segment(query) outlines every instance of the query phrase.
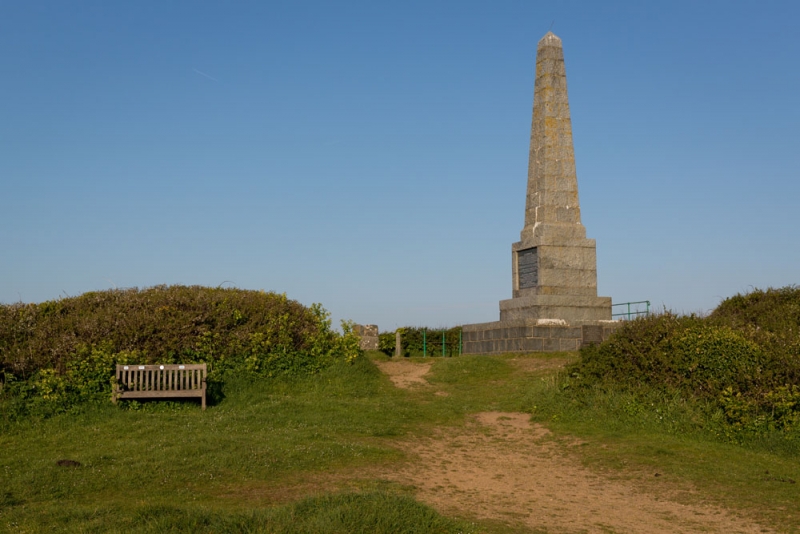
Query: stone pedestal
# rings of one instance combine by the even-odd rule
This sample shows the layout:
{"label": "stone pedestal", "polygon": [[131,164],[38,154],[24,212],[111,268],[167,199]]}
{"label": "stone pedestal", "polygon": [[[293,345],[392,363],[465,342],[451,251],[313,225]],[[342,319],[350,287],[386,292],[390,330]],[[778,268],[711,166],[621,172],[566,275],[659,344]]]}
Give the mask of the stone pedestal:
{"label": "stone pedestal", "polygon": [[604,321],[596,324],[577,326],[558,324],[542,324],[536,320],[526,319],[464,325],[462,354],[490,354],[516,352],[544,352],[575,351],[586,345],[603,342],[620,324],[614,321]]}
{"label": "stone pedestal", "polygon": [[551,295],[534,295],[500,301],[500,321],[510,321],[523,319],[544,320],[552,319],[559,321],[563,321],[567,324],[577,326],[611,320],[611,297],[585,296]]}

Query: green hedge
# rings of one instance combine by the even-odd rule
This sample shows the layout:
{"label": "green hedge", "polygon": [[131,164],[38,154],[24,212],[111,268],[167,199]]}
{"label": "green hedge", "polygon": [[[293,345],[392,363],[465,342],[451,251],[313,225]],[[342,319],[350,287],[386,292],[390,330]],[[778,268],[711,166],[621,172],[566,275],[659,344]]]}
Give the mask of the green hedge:
{"label": "green hedge", "polygon": [[306,307],[282,294],[227,288],[211,288],[196,286],[159,286],[147,289],[129,289],[86,293],[81,296],[36,304],[0,305],[0,400],[27,399],[65,408],[84,399],[108,397],[115,363],[208,363],[210,381],[217,380],[225,371],[234,370],[270,376],[314,373],[338,360],[351,361],[359,354],[358,339],[352,332],[351,323],[343,323],[344,336],[332,330],[328,313],[318,304]]}
{"label": "green hedge", "polygon": [[590,387],[620,388],[631,391],[659,390],[678,393],[686,399],[710,402],[724,413],[728,423],[738,428],[761,429],[788,429],[800,423],[800,288],[793,286],[780,289],[758,290],[726,299],[708,317],[680,316],[670,313],[649,316],[626,322],[604,343],[582,349],[579,361],[568,369],[571,387],[577,391]]}

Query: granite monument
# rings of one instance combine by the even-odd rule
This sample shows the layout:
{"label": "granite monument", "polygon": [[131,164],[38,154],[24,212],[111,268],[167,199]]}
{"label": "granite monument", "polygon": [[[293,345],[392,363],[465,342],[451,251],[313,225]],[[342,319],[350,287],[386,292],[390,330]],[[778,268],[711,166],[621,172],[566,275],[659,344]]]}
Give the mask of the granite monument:
{"label": "granite monument", "polygon": [[489,353],[493,352],[573,350],[588,342],[602,340],[613,327],[611,323],[611,298],[597,296],[596,242],[587,238],[581,218],[562,41],[550,31],[538,42],[524,223],[519,242],[512,244],[512,298],[500,302],[500,322],[464,326],[465,353]]}

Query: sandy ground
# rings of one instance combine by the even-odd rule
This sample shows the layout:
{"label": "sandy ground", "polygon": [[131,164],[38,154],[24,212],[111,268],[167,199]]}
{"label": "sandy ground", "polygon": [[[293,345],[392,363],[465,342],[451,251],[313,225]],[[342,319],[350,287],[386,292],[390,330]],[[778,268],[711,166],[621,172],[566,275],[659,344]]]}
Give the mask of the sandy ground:
{"label": "sandy ground", "polygon": [[430,371],[431,363],[416,364],[406,360],[396,360],[398,361],[375,362],[379,369],[388,376],[395,386],[402,388],[410,388],[414,386],[428,385],[428,382],[423,378]]}
{"label": "sandy ground", "polygon": [[[465,428],[445,429],[428,438],[416,438],[400,444],[413,458],[406,465],[382,477],[417,489],[417,497],[445,514],[502,521],[540,531],[564,533],[585,532],[683,533],[698,532],[745,533],[770,531],[718,507],[695,504],[682,504],[671,499],[669,489],[662,495],[637,487],[635,480],[622,480],[594,472],[582,466],[577,453],[569,443],[555,439],[545,427],[531,423],[527,414],[517,413],[486,412],[473,415]],[[431,366],[402,360],[379,363],[380,367],[398,387],[426,387],[425,375]],[[553,360],[526,360],[525,366],[557,366],[565,363]]]}

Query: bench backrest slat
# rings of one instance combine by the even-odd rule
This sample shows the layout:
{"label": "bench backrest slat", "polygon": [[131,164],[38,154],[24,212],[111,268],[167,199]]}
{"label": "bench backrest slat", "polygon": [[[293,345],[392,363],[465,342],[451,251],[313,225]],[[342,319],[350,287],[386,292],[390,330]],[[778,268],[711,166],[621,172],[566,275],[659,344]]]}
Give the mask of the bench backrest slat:
{"label": "bench backrest slat", "polygon": [[160,391],[193,390],[203,389],[207,374],[206,364],[132,365],[118,365],[116,367],[116,375],[117,383],[125,389],[131,391]]}

